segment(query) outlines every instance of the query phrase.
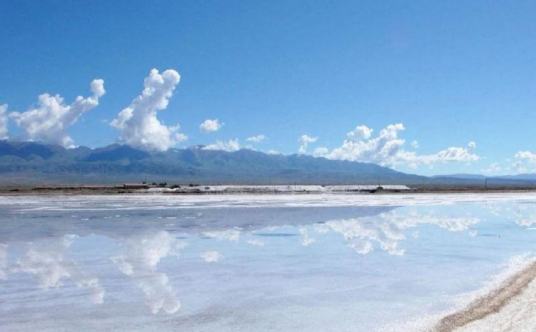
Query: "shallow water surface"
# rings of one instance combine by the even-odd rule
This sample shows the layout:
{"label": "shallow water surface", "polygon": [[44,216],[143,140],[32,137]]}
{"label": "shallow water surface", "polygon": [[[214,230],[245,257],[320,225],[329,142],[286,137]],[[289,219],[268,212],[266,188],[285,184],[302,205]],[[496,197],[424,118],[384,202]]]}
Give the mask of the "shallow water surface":
{"label": "shallow water surface", "polygon": [[402,195],[174,196],[0,196],[0,331],[402,331],[418,331],[431,326],[445,314],[460,309],[503,277],[532,261],[536,245],[536,195],[415,195]]}

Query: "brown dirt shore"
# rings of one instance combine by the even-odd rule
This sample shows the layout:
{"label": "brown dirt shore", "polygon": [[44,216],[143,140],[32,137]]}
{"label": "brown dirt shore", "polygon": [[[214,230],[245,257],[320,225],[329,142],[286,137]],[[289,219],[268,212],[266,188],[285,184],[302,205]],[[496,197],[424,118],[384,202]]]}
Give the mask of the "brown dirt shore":
{"label": "brown dirt shore", "polygon": [[[46,189],[24,188],[0,188],[0,196],[33,195],[153,195],[157,194],[174,195],[215,195],[228,194],[245,195],[256,194],[243,192],[231,193],[207,192],[164,192],[162,193],[139,190],[119,189],[115,188],[105,189],[80,189],[76,188],[68,189]],[[390,195],[395,194],[399,195],[418,194],[461,194],[465,193],[469,194],[480,193],[536,193],[536,188],[495,188],[491,189],[479,188],[441,188],[419,188],[406,191],[394,191],[382,190],[372,193],[347,191],[349,192],[336,192],[330,194],[381,195]],[[276,195],[295,194],[314,195],[323,194],[320,192],[289,191],[284,193],[258,193],[265,195],[269,194]]]}

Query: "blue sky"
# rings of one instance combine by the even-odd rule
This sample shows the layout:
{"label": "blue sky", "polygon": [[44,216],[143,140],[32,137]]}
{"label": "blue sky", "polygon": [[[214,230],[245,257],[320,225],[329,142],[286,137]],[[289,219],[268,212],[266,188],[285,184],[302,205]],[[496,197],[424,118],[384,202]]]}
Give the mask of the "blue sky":
{"label": "blue sky", "polygon": [[[98,98],[98,105],[86,111],[64,129],[74,144],[98,147],[119,141],[130,142],[123,129],[111,126],[110,122],[142,92],[144,81],[152,69],[177,71],[181,77],[166,108],[156,112],[156,117],[171,133],[184,135],[168,144],[179,147],[235,140],[240,146],[289,154],[299,152],[301,135],[312,137],[304,153],[316,153],[330,158],[377,162],[404,171],[421,174],[492,172],[497,174],[533,171],[536,167],[535,127],[536,119],[536,19],[536,3],[522,1],[500,2],[478,1],[218,1],[0,1],[0,105],[9,104],[6,113],[20,112],[9,118],[9,139],[28,139],[20,113],[39,108],[38,96],[45,93],[62,95],[67,106],[78,96],[91,97],[90,82],[96,78],[103,79],[106,93]],[[208,119],[216,119],[225,124],[215,132],[203,133],[198,126]],[[371,135],[359,129],[353,139],[348,136],[358,125],[374,129]],[[258,143],[247,142],[246,138],[262,134],[267,138]],[[378,139],[381,130],[402,123],[405,130],[390,128]],[[57,137],[46,133],[32,138]],[[169,128],[179,124],[181,129]]]}

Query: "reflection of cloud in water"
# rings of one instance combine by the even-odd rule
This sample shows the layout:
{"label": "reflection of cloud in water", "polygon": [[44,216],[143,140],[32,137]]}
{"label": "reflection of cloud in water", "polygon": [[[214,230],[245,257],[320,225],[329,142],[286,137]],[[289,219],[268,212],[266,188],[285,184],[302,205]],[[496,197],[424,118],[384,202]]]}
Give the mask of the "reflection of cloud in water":
{"label": "reflection of cloud in water", "polygon": [[247,243],[251,245],[256,246],[262,247],[265,246],[265,242],[261,240],[257,239],[251,239],[253,240],[248,240]]}
{"label": "reflection of cloud in water", "polygon": [[534,207],[530,207],[523,205],[519,205],[516,210],[515,213],[516,223],[521,226],[524,227],[532,227],[535,223],[536,225],[536,212]]}
{"label": "reflection of cloud in water", "polygon": [[305,228],[300,228],[299,231],[302,236],[301,239],[301,244],[304,246],[308,246],[316,242],[317,241],[315,238],[311,238],[307,229],[307,228],[303,227]]}
{"label": "reflection of cloud in water", "polygon": [[200,256],[205,262],[211,263],[215,263],[219,261],[219,260],[223,258],[223,255],[216,251],[205,251],[201,253]]}
{"label": "reflection of cloud in water", "polygon": [[7,245],[3,244],[0,244],[0,280],[5,280],[7,277],[7,270],[6,272],[7,266]]}
{"label": "reflection of cloud in water", "polygon": [[159,262],[164,258],[170,256],[178,256],[180,250],[186,246],[185,243],[173,237],[167,231],[157,231],[144,234],[140,234],[125,240],[122,245],[123,249],[121,254],[111,259],[125,275],[130,276],[137,286],[141,289],[145,296],[147,305],[149,306],[153,314],[155,314],[162,310],[170,314],[177,312],[180,307],[180,301],[176,298],[175,291],[169,283],[167,275],[157,272],[156,267]]}
{"label": "reflection of cloud in water", "polygon": [[[439,217],[431,215],[421,215],[414,213],[403,215],[393,212],[382,214],[377,218],[368,218],[337,220],[329,221],[323,224],[311,227],[319,233],[325,233],[329,231],[333,231],[342,234],[348,242],[348,246],[357,252],[364,255],[369,253],[374,250],[373,242],[375,243],[384,251],[392,255],[403,255],[406,251],[398,247],[400,241],[406,239],[405,230],[416,227],[420,225],[435,225],[453,232],[466,231],[471,226],[480,222],[480,218],[470,217]],[[470,235],[475,236],[477,231],[471,230]]]}
{"label": "reflection of cloud in water", "polygon": [[11,271],[28,273],[37,277],[38,281],[38,286],[42,289],[56,288],[62,286],[64,280],[70,280],[78,287],[85,287],[92,290],[91,297],[91,301],[96,304],[102,304],[105,292],[99,283],[98,279],[80,270],[76,263],[67,256],[65,252],[71,245],[76,236],[72,235],[66,235],[60,238],[45,240],[30,244],[27,252],[17,262]]}
{"label": "reflection of cloud in water", "polygon": [[220,240],[226,240],[236,242],[239,240],[240,235],[240,231],[233,229],[228,229],[230,230],[220,231],[216,231],[204,232],[203,234],[208,237],[210,238],[214,238]]}

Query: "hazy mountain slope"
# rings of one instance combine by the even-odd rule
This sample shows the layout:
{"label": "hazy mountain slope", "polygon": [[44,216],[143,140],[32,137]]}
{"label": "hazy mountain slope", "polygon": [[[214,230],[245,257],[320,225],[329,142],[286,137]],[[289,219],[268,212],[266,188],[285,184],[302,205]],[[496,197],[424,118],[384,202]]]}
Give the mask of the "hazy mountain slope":
{"label": "hazy mountain slope", "polygon": [[204,150],[200,147],[185,149],[174,149],[160,153],[151,153],[116,144],[92,150],[88,148],[66,149],[58,146],[29,142],[24,143],[0,141],[0,173],[4,180],[12,179],[16,181],[33,182],[95,182],[136,181],[146,178],[150,181],[189,182],[262,183],[375,183],[379,181],[385,183],[420,183],[422,177],[406,174],[373,164],[330,160],[302,155],[272,155],[250,150],[241,150],[234,152]]}

